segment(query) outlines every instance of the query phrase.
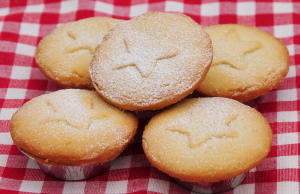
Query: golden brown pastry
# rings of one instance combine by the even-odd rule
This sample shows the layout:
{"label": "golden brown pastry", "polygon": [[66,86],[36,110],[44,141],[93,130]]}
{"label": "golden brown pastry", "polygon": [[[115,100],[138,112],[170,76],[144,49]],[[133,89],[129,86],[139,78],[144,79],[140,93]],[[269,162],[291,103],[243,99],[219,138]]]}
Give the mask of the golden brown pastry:
{"label": "golden brown pastry", "polygon": [[103,41],[96,50],[90,68],[90,72],[93,84],[98,93],[108,102],[112,104],[127,110],[157,110],[177,102],[182,99],[196,89],[206,74],[210,65],[212,58],[212,47],[210,38],[203,28],[189,17],[182,14],[175,14],[156,12],[148,12],[133,19],[120,24],[115,27],[105,36]]}
{"label": "golden brown pastry", "polygon": [[289,69],[289,55],[287,49],[280,40],[265,32],[256,28],[248,26],[235,24],[225,24],[206,27],[205,29],[212,39],[213,47],[213,59],[211,67],[206,77],[198,89],[200,92],[210,96],[218,96],[232,98],[241,101],[248,101],[258,97],[277,87],[285,77]]}
{"label": "golden brown pastry", "polygon": [[138,121],[132,114],[122,111],[108,104],[101,99],[95,91],[75,89],[65,89],[37,97],[24,104],[13,116],[10,123],[10,130],[13,141],[20,148],[32,157],[45,163],[60,165],[77,165],[93,163],[104,163],[113,160],[122,152],[133,137],[136,131]]}
{"label": "golden brown pastry", "polygon": [[214,97],[216,98],[193,98],[187,99],[171,108],[156,115],[150,120],[143,133],[143,141],[142,143],[144,151],[151,164],[171,176],[179,179],[183,181],[194,182],[215,182],[233,178],[249,170],[262,162],[269,152],[272,144],[272,131],[266,119],[258,112],[254,109],[237,101],[226,98]]}
{"label": "golden brown pastry", "polygon": [[57,28],[41,40],[37,49],[35,59],[40,69],[47,77],[63,87],[70,88],[92,88],[92,84],[90,78],[88,70],[90,63],[96,47],[102,40],[104,35],[115,25],[121,22],[121,20],[103,17],[94,17],[86,19],[64,24]]}

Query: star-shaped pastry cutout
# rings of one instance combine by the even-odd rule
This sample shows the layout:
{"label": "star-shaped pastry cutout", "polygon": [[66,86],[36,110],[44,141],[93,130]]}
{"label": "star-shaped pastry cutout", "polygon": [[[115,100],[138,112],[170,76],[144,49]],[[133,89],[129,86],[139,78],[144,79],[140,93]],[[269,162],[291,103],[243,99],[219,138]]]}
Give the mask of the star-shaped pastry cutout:
{"label": "star-shaped pastry cutout", "polygon": [[[77,46],[77,45],[75,46],[67,47],[65,51],[65,53],[70,54],[74,53],[75,52],[80,51],[82,50],[87,51],[91,54],[93,54],[95,49],[93,48],[89,45],[81,45]],[[83,42],[79,40],[80,41],[76,40],[79,38],[71,31],[68,31],[67,34],[68,37],[73,40],[79,42]]]}
{"label": "star-shaped pastry cutout", "polygon": [[79,130],[89,130],[94,122],[102,120],[106,118],[108,116],[105,114],[99,114],[94,116],[93,116],[88,119],[87,121],[81,122],[75,122],[70,119],[65,118],[61,117],[54,117],[46,120],[41,123],[41,125],[46,125],[44,124],[52,123],[56,124],[63,123],[68,126],[74,129]]}
{"label": "star-shaped pastry cutout", "polygon": [[[201,116],[196,120],[191,119],[196,117],[191,116],[181,122],[177,122],[174,127],[169,127],[167,130],[180,133],[188,136],[189,146],[191,148],[199,147],[200,146],[204,143],[211,139],[216,138],[224,138],[222,137],[233,138],[238,136],[237,131],[233,129],[231,125],[233,121],[237,119],[238,115],[237,114],[233,114],[225,117],[217,117],[214,119],[202,119],[201,121]],[[189,126],[188,128],[185,126]]]}
{"label": "star-shaped pastry cutout", "polygon": [[224,64],[228,65],[233,68],[242,70],[247,68],[247,62],[245,58],[245,54],[253,52],[260,48],[261,48],[261,44],[259,42],[255,41],[245,41],[240,39],[238,33],[233,28],[226,33],[222,34],[219,38],[214,41],[213,42],[213,62],[212,66],[221,65],[219,64]]}
{"label": "star-shaped pastry cutout", "polygon": [[84,103],[88,105],[89,111],[91,115],[90,115],[88,119],[83,118],[83,120],[78,120],[80,121],[75,120],[72,118],[66,118],[63,114],[59,113],[59,112],[56,107],[50,100],[46,101],[47,106],[53,113],[52,117],[42,122],[41,125],[52,123],[56,124],[63,123],[68,126],[74,129],[79,130],[89,130],[94,122],[106,119],[110,115],[104,112],[99,112],[99,110],[96,110],[94,106],[95,101],[91,98],[85,98],[83,102]]}
{"label": "star-shaped pastry cutout", "polygon": [[170,45],[165,44],[158,41],[154,39],[144,39],[142,43],[136,40],[134,41],[130,41],[124,37],[123,42],[123,46],[124,52],[120,55],[114,58],[115,62],[114,70],[119,70],[131,66],[137,67],[136,68],[143,78],[146,78],[150,76],[158,62],[158,61],[168,59],[177,56],[179,52],[178,49]]}

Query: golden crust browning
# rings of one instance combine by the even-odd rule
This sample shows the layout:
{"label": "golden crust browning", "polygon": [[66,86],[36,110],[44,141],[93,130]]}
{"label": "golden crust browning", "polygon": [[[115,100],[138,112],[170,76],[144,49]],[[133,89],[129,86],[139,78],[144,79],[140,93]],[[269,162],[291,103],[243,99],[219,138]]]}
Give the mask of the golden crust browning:
{"label": "golden crust browning", "polygon": [[38,160],[48,163],[60,165],[76,165],[92,163],[102,163],[113,160],[122,152],[133,137],[136,131],[138,122],[136,117],[130,113],[124,112],[106,103],[99,97],[95,91],[72,89],[65,89],[37,97],[24,104],[13,116],[10,123],[10,130],[12,138],[15,144],[29,154]]}
{"label": "golden crust browning", "polygon": [[40,70],[50,79],[60,85],[67,88],[91,88],[93,87],[91,82],[88,70],[95,48],[102,40],[104,35],[115,25],[121,22],[121,20],[103,17],[94,17],[64,24],[55,29],[48,35],[41,40],[37,48],[35,58]]}
{"label": "golden crust browning", "polygon": [[156,115],[150,120],[143,133],[143,138],[142,143],[144,151],[151,164],[171,176],[184,181],[195,182],[215,182],[232,178],[251,169],[263,161],[269,152],[272,144],[272,131],[266,119],[258,112],[254,109],[231,99],[215,97],[216,98],[195,98],[187,99],[171,108]]}
{"label": "golden crust browning", "polygon": [[91,78],[94,86],[97,91],[107,102],[127,110],[157,110],[177,102],[195,90],[206,74],[210,65],[212,58],[212,47],[210,38],[203,28],[189,17],[182,14],[172,14],[156,12],[149,12],[133,19],[120,24],[111,30],[105,37],[103,41],[97,48],[90,67]]}
{"label": "golden crust browning", "polygon": [[280,40],[269,34],[259,29],[244,25],[232,24],[225,24],[206,27],[205,29],[212,39],[213,47],[213,55],[214,55],[211,67],[204,80],[199,86],[198,91],[210,96],[216,96],[232,98],[241,101],[248,101],[263,95],[269,91],[275,88],[280,84],[287,74],[289,69],[289,54],[287,49]]}

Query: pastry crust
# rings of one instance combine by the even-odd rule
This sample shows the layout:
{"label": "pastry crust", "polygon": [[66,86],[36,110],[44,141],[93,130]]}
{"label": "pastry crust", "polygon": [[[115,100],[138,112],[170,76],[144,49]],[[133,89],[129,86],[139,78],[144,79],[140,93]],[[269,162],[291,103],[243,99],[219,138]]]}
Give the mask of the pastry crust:
{"label": "pastry crust", "polygon": [[138,123],[136,118],[133,114],[122,111],[108,104],[101,99],[95,91],[75,89],[65,89],[37,97],[24,104],[13,116],[10,123],[10,130],[12,138],[15,144],[27,153],[38,160],[47,163],[61,165],[76,165],[94,163],[104,163],[112,160],[118,156],[132,139],[136,131]]}
{"label": "pastry crust", "polygon": [[184,181],[195,182],[214,182],[229,179],[248,171],[263,161],[269,152],[272,144],[272,131],[266,119],[258,112],[254,109],[237,101],[226,98],[214,97],[216,98],[195,98],[187,99],[171,108],[153,117],[146,126],[143,135],[142,143],[144,151],[151,164],[171,176]]}
{"label": "pastry crust", "polygon": [[288,73],[289,67],[289,54],[287,49],[280,40],[265,32],[256,28],[244,25],[232,24],[225,24],[206,27],[205,29],[212,39],[214,55],[211,67],[206,77],[198,89],[198,91],[210,96],[216,96],[232,98],[241,101],[248,101],[263,95],[278,86]]}
{"label": "pastry crust", "polygon": [[95,88],[100,95],[108,102],[124,109],[137,111],[146,110],[157,110],[177,102],[195,90],[206,74],[210,65],[212,58],[212,47],[210,38],[203,28],[189,17],[182,14],[173,14],[157,12],[149,12],[133,19],[120,24],[116,26],[105,36],[103,41],[97,48],[90,67],[91,78]]}
{"label": "pastry crust", "polygon": [[50,79],[60,85],[67,88],[91,88],[93,87],[91,82],[88,70],[95,48],[102,40],[104,36],[113,26],[122,21],[115,19],[103,17],[93,17],[91,18],[83,19],[78,21],[64,24],[55,29],[48,35],[41,40],[37,48],[35,56],[36,62],[43,73]]}

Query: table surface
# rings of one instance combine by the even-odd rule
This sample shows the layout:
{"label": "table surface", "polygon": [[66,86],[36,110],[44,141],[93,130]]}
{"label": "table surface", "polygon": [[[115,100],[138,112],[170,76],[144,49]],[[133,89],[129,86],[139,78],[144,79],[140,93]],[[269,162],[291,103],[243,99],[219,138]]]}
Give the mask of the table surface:
{"label": "table surface", "polygon": [[39,71],[34,59],[34,52],[39,41],[59,24],[93,16],[105,16],[123,19],[129,19],[150,10],[185,13],[204,26],[227,23],[245,24],[256,27],[272,34],[284,42],[290,52],[290,69],[286,78],[278,88],[249,103],[264,115],[270,123],[274,136],[271,152],[263,163],[251,170],[243,184],[228,193],[299,193],[299,155],[300,149],[298,128],[300,123],[300,100],[300,3],[289,1],[273,1],[269,0],[259,1],[221,1],[211,0],[200,3],[196,0],[175,0],[171,1],[147,0],[115,1],[111,0],[95,1],[80,0],[68,1],[54,1],[30,0],[26,1],[8,0],[0,0],[0,6],[0,191],[7,193],[47,193],[151,193],[190,193],[176,184],[173,179],[151,166],[145,157],[141,145],[141,139],[142,129],[139,129],[134,141],[127,148],[112,164],[109,170],[99,176],[86,181],[77,181],[73,182],[61,181],[48,177],[39,170],[37,164],[20,153],[12,142],[9,131],[9,124],[12,114],[25,102],[35,97],[61,88],[50,81]]}

